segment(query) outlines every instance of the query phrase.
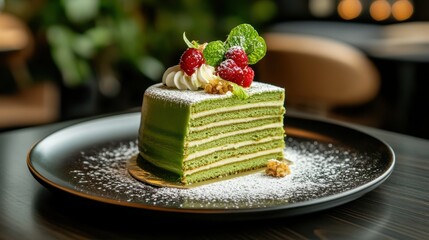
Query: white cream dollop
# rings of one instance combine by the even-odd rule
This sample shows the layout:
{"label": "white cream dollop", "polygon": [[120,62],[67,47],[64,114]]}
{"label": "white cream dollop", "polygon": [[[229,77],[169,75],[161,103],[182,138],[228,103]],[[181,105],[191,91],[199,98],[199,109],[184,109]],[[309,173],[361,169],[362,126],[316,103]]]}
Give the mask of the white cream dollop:
{"label": "white cream dollop", "polygon": [[176,65],[169,68],[164,72],[162,79],[163,84],[169,87],[174,87],[178,89],[185,90],[187,89],[195,91],[199,89],[204,87],[210,81],[219,78],[215,74],[215,69],[211,66],[206,64],[202,64],[190,77],[180,68],[180,65]]}

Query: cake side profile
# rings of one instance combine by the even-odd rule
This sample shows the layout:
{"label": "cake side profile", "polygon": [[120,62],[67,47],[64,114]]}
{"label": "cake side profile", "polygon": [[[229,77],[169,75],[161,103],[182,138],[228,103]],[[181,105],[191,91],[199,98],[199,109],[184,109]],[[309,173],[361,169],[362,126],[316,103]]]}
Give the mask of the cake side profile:
{"label": "cake side profile", "polygon": [[188,47],[182,55],[179,64],[168,68],[164,73],[161,83],[149,87],[144,93],[138,143],[141,158],[147,163],[173,175],[175,180],[186,185],[266,167],[269,160],[284,160],[283,151],[285,146],[283,125],[285,89],[270,84],[253,81],[254,73],[250,66],[260,60],[266,53],[266,44],[250,24],[242,24],[233,28],[225,41],[217,41],[201,44],[195,41],[190,42],[183,33],[183,38]]}
{"label": "cake side profile", "polygon": [[192,183],[254,169],[265,167],[269,159],[283,159],[284,141],[283,116],[285,112],[283,105],[284,101],[284,89],[263,83],[254,82],[248,92],[250,97],[243,101],[232,94],[220,95],[207,94],[203,91],[189,91],[185,93],[181,90],[169,89],[162,84],[158,84],[148,88],[144,95],[141,124],[139,135],[139,148],[141,156],[153,165],[177,174],[180,181],[186,184]]}

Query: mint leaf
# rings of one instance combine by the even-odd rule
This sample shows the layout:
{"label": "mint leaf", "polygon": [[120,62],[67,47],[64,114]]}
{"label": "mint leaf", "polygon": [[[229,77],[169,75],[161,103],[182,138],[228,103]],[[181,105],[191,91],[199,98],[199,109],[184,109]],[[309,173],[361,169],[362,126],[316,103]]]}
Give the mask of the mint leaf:
{"label": "mint leaf", "polygon": [[208,64],[215,67],[219,65],[222,61],[224,57],[225,51],[225,46],[223,42],[218,40],[219,41],[213,41],[208,43],[206,47],[204,48],[203,53],[205,59],[207,64]]}
{"label": "mint leaf", "polygon": [[249,24],[240,24],[231,30],[225,43],[226,49],[228,49],[234,46],[239,46],[243,48],[248,56],[249,60],[249,64],[254,64],[264,57],[266,53],[266,46],[265,42],[263,38],[259,36],[258,32]]}
{"label": "mint leaf", "polygon": [[246,90],[242,87],[236,84],[232,83],[233,88],[233,92],[232,93],[239,98],[239,99],[244,100],[249,98],[249,96]]}
{"label": "mint leaf", "polygon": [[243,48],[245,50],[246,54],[248,54],[248,50],[252,47],[250,46],[249,46],[245,37],[243,36],[229,36],[226,41],[225,43],[226,47],[226,49],[229,49],[234,46],[239,46]]}
{"label": "mint leaf", "polygon": [[263,38],[259,36],[257,38],[252,40],[250,46],[251,44],[251,48],[247,54],[248,54],[249,64],[255,64],[265,56],[267,48],[266,44]]}
{"label": "mint leaf", "polygon": [[246,54],[250,54],[246,51],[251,47],[251,41],[259,36],[258,32],[249,24],[240,24],[232,29],[229,34],[227,39],[226,42],[227,49],[228,49],[233,46],[241,46],[246,52]]}

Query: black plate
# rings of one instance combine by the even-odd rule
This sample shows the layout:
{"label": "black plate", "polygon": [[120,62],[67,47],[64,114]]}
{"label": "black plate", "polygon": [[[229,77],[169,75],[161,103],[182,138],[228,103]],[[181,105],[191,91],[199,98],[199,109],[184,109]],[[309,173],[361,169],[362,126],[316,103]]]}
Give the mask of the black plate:
{"label": "black plate", "polygon": [[86,121],[62,129],[48,136],[33,146],[28,155],[27,164],[34,177],[46,187],[100,202],[134,208],[180,214],[198,218],[206,216],[225,218],[256,219],[290,216],[318,211],[340,205],[358,198],[374,189],[387,179],[393,170],[395,161],[394,153],[390,146],[376,138],[347,126],[325,121],[289,116],[285,117],[286,141],[285,156],[293,162],[291,175],[283,178],[266,177],[263,172],[215,183],[192,189],[177,189],[152,187],[136,180],[126,170],[126,161],[137,154],[136,141],[140,118],[140,113],[129,113]]}

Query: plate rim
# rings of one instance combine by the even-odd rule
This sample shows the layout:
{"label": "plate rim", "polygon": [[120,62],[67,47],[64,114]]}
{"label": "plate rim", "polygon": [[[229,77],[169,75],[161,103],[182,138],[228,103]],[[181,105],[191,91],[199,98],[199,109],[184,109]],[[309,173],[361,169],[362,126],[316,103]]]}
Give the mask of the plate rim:
{"label": "plate rim", "polygon": [[[31,155],[40,144],[48,138],[55,134],[59,134],[62,131],[74,127],[78,127],[83,124],[91,123],[113,118],[123,118],[127,116],[132,116],[139,117],[141,112],[132,112],[130,113],[115,114],[91,118],[73,123],[56,130],[42,138],[31,146],[27,153],[26,163],[29,170],[32,175],[40,184],[49,189],[58,190],[73,195],[98,202],[131,208],[173,213],[188,213],[194,215],[208,215],[238,214],[286,211],[298,210],[302,208],[315,208],[318,210],[308,211],[304,211],[300,213],[285,214],[280,216],[291,216],[323,210],[341,205],[354,200],[371,191],[376,188],[389,178],[395,168],[396,162],[396,156],[392,147],[385,141],[366,132],[344,123],[328,119],[320,119],[315,117],[295,115],[291,114],[285,117],[285,121],[289,117],[298,120],[303,120],[327,124],[335,127],[346,128],[353,131],[358,132],[379,142],[385,147],[388,152],[390,157],[388,165],[383,173],[374,179],[364,184],[342,192],[331,195],[299,202],[281,204],[273,206],[250,208],[232,209],[216,208],[182,208],[163,206],[150,205],[143,203],[122,201],[105,197],[93,195],[64,186],[49,179],[37,170],[33,163]],[[287,128],[287,122],[284,127]]]}

